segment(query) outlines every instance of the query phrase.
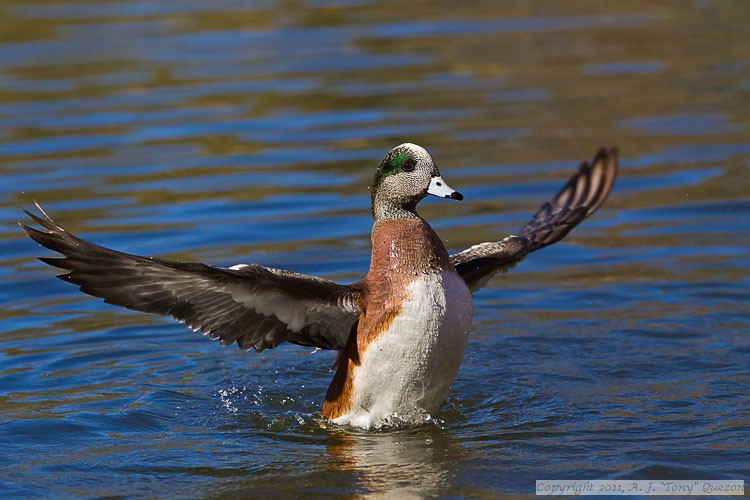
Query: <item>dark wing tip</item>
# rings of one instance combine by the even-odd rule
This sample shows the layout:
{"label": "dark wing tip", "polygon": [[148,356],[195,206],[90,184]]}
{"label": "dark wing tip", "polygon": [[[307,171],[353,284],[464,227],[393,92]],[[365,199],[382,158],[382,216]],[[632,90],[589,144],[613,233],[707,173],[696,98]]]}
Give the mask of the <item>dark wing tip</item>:
{"label": "dark wing tip", "polygon": [[601,207],[608,197],[611,192],[618,175],[619,167],[619,151],[617,147],[611,147],[609,148],[601,147],[592,161],[591,170],[597,169],[601,169],[601,181],[598,186],[596,196],[592,199],[585,217],[588,217]]}
{"label": "dark wing tip", "polygon": [[[66,232],[63,228],[59,226],[43,208],[39,203],[34,202],[34,204],[41,215],[41,217],[29,211],[22,207],[18,207],[25,215],[44,228],[51,232]],[[35,231],[38,233],[43,233],[35,229],[20,221],[16,223],[31,236],[31,231]]]}
{"label": "dark wing tip", "polygon": [[[19,209],[42,228],[37,228],[20,221],[16,222],[27,234],[30,238],[40,245],[67,256],[66,249],[76,245],[78,239],[57,224],[41,206],[41,205],[35,202],[35,205],[40,212],[41,216],[22,208]],[[55,267],[66,268],[59,264],[66,259],[54,259],[57,263],[47,262],[44,257],[39,259],[42,261]]]}
{"label": "dark wing tip", "polygon": [[531,241],[533,249],[538,249],[556,242],[565,237],[575,226],[598,210],[606,200],[612,190],[617,176],[619,159],[619,150],[614,147],[606,148],[601,146],[591,161],[582,162],[577,171],[567,182],[552,200],[544,203],[536,213],[530,222],[519,233]]}
{"label": "dark wing tip", "polygon": [[586,161],[582,162],[577,172],[572,176],[561,190],[547,205],[551,203],[553,213],[562,209],[576,209],[580,207],[587,207],[584,218],[590,216],[604,203],[611,191],[617,176],[619,160],[619,153],[617,148],[613,147],[609,148],[600,147],[591,162]]}
{"label": "dark wing tip", "polygon": [[594,163],[601,159],[606,159],[613,158],[617,159],[619,156],[619,151],[617,147],[609,147],[601,146],[598,150],[594,158]]}

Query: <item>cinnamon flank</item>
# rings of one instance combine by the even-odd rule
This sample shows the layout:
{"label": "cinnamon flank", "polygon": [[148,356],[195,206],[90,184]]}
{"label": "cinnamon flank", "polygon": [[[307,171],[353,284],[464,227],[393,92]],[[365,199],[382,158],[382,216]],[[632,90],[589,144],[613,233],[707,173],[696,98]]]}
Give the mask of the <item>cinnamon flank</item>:
{"label": "cinnamon flank", "polygon": [[372,258],[369,272],[361,283],[365,291],[361,315],[356,326],[356,333],[352,332],[339,360],[336,372],[327,392],[323,408],[324,416],[333,420],[350,412],[355,389],[356,370],[367,347],[389,329],[408,297],[408,287],[419,276],[432,271],[449,268],[451,265],[443,243],[429,225],[420,218],[409,219],[391,220],[375,223],[372,233]]}

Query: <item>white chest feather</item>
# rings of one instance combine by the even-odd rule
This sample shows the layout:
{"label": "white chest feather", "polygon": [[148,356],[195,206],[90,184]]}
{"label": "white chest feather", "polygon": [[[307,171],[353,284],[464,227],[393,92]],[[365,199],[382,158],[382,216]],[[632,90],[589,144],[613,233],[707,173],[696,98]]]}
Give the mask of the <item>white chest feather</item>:
{"label": "white chest feather", "polygon": [[362,355],[360,364],[354,372],[354,393],[350,411],[335,421],[367,428],[377,425],[390,417],[402,418],[426,413],[434,415],[444,400],[458,372],[465,351],[473,313],[472,297],[462,278],[453,271],[424,275],[409,285],[408,299],[386,332],[370,344]]}

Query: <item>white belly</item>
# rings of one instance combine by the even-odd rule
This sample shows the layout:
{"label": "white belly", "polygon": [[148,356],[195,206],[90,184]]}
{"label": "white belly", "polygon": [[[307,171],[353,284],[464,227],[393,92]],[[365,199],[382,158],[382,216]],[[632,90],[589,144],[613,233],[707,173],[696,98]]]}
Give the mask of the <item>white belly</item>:
{"label": "white belly", "polygon": [[455,272],[444,272],[422,276],[409,285],[409,298],[386,332],[368,346],[353,374],[354,391],[350,412],[334,420],[338,423],[370,428],[395,419],[408,420],[435,414],[445,398],[457,374],[465,352],[473,314],[473,306],[471,294],[462,278]]}

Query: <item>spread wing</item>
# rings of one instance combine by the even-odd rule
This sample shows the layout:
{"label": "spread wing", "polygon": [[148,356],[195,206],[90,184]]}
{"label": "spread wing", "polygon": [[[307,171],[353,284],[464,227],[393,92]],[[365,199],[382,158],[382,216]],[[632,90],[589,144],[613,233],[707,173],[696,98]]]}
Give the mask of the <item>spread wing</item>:
{"label": "spread wing", "polygon": [[451,262],[464,279],[471,290],[475,291],[485,285],[496,272],[509,270],[530,253],[561,240],[577,225],[596,211],[605,201],[612,189],[617,175],[618,165],[618,150],[608,149],[601,148],[591,163],[583,162],[577,171],[553,199],[543,204],[530,221],[523,227],[518,235],[511,235],[498,242],[487,242],[476,245],[450,256]]}
{"label": "spread wing", "polygon": [[341,350],[360,314],[358,302],[362,292],[358,284],[342,285],[320,278],[255,265],[237,266],[229,269],[194,263],[184,263],[118,252],[81,239],[59,226],[37,205],[42,217],[23,211],[44,229],[40,230],[19,223],[29,236],[40,244],[65,256],[61,258],[40,258],[43,262],[67,271],[58,278],[79,285],[81,292],[104,299],[108,303],[139,311],[169,315],[227,346],[235,342],[244,350],[253,348],[257,351],[275,347],[285,341],[300,345]]}

